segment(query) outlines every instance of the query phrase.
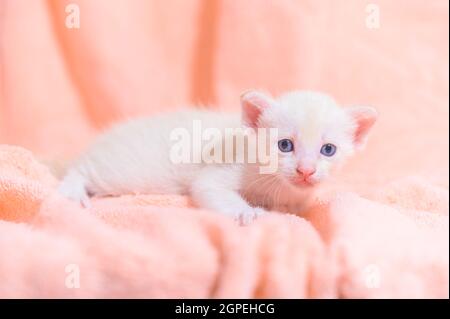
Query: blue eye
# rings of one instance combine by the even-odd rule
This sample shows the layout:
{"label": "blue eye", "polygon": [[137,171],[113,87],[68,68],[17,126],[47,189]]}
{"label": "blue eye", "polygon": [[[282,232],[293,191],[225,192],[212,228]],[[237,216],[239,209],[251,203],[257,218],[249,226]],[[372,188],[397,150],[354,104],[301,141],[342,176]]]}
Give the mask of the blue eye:
{"label": "blue eye", "polygon": [[335,145],[328,143],[322,146],[320,151],[321,153],[322,154],[329,157],[333,156],[336,152],[337,149]]}
{"label": "blue eye", "polygon": [[293,151],[294,147],[294,146],[291,140],[287,139],[281,139],[283,140],[279,140],[278,143],[279,150],[282,152],[289,152]]}

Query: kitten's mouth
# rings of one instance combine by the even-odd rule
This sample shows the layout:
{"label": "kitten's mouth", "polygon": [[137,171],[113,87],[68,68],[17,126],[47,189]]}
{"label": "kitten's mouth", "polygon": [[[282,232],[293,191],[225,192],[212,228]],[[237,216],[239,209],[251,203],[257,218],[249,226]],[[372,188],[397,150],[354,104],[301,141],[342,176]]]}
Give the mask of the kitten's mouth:
{"label": "kitten's mouth", "polygon": [[315,185],[316,183],[316,182],[310,179],[305,179],[298,177],[292,177],[294,178],[290,178],[290,182],[296,186],[299,187],[311,187]]}

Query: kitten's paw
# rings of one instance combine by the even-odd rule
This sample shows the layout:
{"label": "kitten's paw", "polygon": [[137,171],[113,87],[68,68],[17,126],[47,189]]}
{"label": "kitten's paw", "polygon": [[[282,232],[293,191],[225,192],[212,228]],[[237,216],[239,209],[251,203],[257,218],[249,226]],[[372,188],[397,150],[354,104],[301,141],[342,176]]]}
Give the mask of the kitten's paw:
{"label": "kitten's paw", "polygon": [[76,202],[78,203],[85,208],[90,208],[91,206],[91,202],[88,195],[84,189],[85,188],[81,189],[76,185],[62,184],[61,185],[58,190],[59,194],[66,198]]}
{"label": "kitten's paw", "polygon": [[255,220],[266,212],[264,209],[260,208],[254,208],[240,212],[235,215],[235,219],[241,226],[245,226],[249,225]]}
{"label": "kitten's paw", "polygon": [[64,197],[78,203],[85,208],[91,208],[91,202],[88,194],[85,188],[83,180],[80,176],[77,176],[73,174],[69,174],[61,183],[58,189],[58,193]]}

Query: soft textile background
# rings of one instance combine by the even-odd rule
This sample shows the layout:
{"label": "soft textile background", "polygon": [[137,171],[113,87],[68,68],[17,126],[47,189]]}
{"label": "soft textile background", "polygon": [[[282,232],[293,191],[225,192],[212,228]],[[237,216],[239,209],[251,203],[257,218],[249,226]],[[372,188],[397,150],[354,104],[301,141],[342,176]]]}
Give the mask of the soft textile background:
{"label": "soft textile background", "polygon": [[[0,88],[0,142],[22,145],[46,158],[65,157],[78,153],[98,130],[117,118],[158,112],[200,102],[209,104],[211,108],[237,109],[239,93],[248,88],[264,88],[276,94],[292,88],[322,90],[334,95],[342,104],[373,104],[380,112],[380,119],[366,153],[354,160],[343,175],[351,182],[379,182],[411,174],[420,175],[433,182],[448,186],[448,0],[376,1],[380,9],[380,29],[366,28],[366,1],[288,0],[273,1],[197,0],[133,0],[72,0],[1,0],[0,5]],[[80,29],[65,28],[65,5],[76,2],[80,8]]]}
{"label": "soft textile background", "polygon": [[[124,117],[151,114],[201,103],[211,108],[237,110],[239,93],[247,88],[262,88],[276,94],[289,89],[310,89],[327,91],[343,104],[372,104],[381,114],[366,150],[351,160],[330,185],[339,195],[309,213],[307,220],[282,216],[269,216],[247,230],[241,230],[221,216],[188,209],[181,198],[138,197],[96,200],[93,215],[86,214],[54,195],[55,179],[24,149],[2,146],[0,150],[0,277],[0,296],[85,296],[290,297],[448,297],[448,163],[449,157],[448,0],[379,0],[380,29],[366,28],[367,1],[347,0],[132,0],[0,0],[0,143],[16,144],[31,150],[38,158],[57,165],[78,154],[101,129]],[[63,284],[66,264],[77,262],[86,276],[81,290],[69,290]],[[81,29],[65,28],[66,6],[69,2],[80,5]],[[364,273],[373,264],[382,273],[381,288],[372,290]],[[104,224],[94,216],[105,218]]]}

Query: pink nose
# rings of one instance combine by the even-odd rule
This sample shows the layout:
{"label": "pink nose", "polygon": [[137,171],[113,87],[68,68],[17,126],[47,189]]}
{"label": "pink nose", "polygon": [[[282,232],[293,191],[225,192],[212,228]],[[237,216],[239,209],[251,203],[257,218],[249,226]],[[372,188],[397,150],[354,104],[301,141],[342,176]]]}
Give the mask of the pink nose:
{"label": "pink nose", "polygon": [[303,176],[304,179],[306,179],[308,178],[316,172],[316,170],[312,168],[307,168],[309,169],[303,168],[297,168],[297,173],[302,176]]}

